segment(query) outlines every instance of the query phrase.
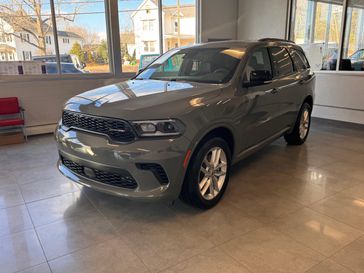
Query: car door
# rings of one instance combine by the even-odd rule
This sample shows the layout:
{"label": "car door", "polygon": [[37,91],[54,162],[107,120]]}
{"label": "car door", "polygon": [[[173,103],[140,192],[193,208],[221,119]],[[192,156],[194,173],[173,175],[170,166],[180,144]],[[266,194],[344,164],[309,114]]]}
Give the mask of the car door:
{"label": "car door", "polygon": [[[270,137],[275,130],[272,121],[272,116],[274,116],[275,106],[271,101],[275,91],[273,87],[272,78],[272,69],[269,54],[266,47],[261,47],[254,50],[248,59],[248,60],[243,71],[240,84],[242,87],[237,98],[240,102],[239,119],[239,129],[242,140],[240,141],[243,143],[242,148],[243,151],[253,146]],[[259,74],[263,74],[267,75],[266,81],[262,80],[261,82],[254,81],[253,77]]]}
{"label": "car door", "polygon": [[286,48],[282,46],[273,46],[269,47],[269,51],[272,64],[273,75],[272,88],[276,91],[270,97],[271,110],[272,116],[271,115],[272,123],[271,121],[272,128],[270,132],[277,133],[289,127],[292,122],[293,112],[295,109],[297,102],[297,79],[292,60]]}
{"label": "car door", "polygon": [[307,94],[307,90],[312,90],[312,82],[311,80],[313,75],[310,71],[310,67],[304,54],[301,50],[294,48],[289,48],[289,52],[294,64],[296,84],[289,94],[292,101],[293,102],[292,109],[290,109],[290,119],[292,123],[296,120],[298,113]]}

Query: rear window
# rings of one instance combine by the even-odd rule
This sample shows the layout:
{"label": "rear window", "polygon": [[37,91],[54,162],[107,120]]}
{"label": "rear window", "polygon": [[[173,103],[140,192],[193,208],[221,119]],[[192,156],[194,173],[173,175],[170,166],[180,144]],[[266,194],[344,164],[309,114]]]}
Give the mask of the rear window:
{"label": "rear window", "polygon": [[290,49],[290,54],[294,63],[295,66],[298,71],[304,70],[308,68],[306,62],[307,62],[305,58],[302,53],[295,49]]}
{"label": "rear window", "polygon": [[274,77],[283,77],[292,74],[294,71],[293,64],[290,56],[289,55],[287,50],[283,47],[272,47],[269,49],[271,56],[273,68],[273,73]]}

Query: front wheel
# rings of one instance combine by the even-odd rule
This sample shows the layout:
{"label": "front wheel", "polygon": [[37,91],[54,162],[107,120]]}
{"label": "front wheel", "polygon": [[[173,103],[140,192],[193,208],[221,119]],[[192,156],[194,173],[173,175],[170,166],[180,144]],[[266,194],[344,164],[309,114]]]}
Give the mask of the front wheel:
{"label": "front wheel", "polygon": [[309,131],[311,122],[311,114],[312,110],[311,105],[305,102],[302,106],[299,113],[296,123],[292,132],[289,134],[284,135],[284,137],[287,143],[291,145],[299,145],[303,144],[306,140],[308,136]]}
{"label": "front wheel", "polygon": [[220,200],[224,193],[228,183],[231,161],[231,152],[226,142],[221,138],[215,137],[208,140],[203,144],[192,158],[187,172],[181,194],[183,200],[197,207],[204,209],[208,209],[216,205]]}

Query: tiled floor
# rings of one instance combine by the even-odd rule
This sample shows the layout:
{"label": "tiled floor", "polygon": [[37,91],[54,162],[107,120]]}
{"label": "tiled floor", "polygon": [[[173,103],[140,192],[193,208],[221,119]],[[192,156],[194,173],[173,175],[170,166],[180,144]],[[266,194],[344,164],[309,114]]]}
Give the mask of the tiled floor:
{"label": "tiled floor", "polygon": [[52,135],[31,138],[26,145],[0,147],[0,272],[49,272],[71,273],[146,272],[212,272],[255,272],[260,273],[307,272],[311,273],[364,272],[364,128],[350,128],[315,120],[309,139],[305,145],[298,147],[289,147],[280,139],[262,151],[235,166],[225,197],[217,207],[208,211],[194,209],[178,201],[173,204],[137,203],[105,195],[76,185],[60,175],[56,169],[57,153]]}

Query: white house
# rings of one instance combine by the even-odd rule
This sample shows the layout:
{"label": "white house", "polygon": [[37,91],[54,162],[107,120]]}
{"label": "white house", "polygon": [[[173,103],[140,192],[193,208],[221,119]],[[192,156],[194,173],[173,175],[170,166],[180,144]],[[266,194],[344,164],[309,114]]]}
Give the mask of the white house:
{"label": "white house", "polygon": [[[163,6],[162,13],[164,51],[177,47],[192,44],[195,42],[195,5],[180,5],[180,7],[174,6]],[[159,53],[159,33],[158,10],[157,0],[144,0],[137,9],[131,16],[133,22],[136,48],[136,53],[138,60],[141,54],[155,54]]]}
{"label": "white house", "polygon": [[[27,32],[22,32],[14,31],[13,27],[7,22],[0,17],[0,61],[26,61],[31,60],[35,56],[43,55],[37,47],[38,41],[31,33]],[[58,31],[58,42],[60,54],[67,54],[76,42],[83,45],[83,41],[82,37],[73,32],[63,31]],[[46,51],[46,55],[55,55],[55,48],[53,32],[48,32],[45,37]]]}

